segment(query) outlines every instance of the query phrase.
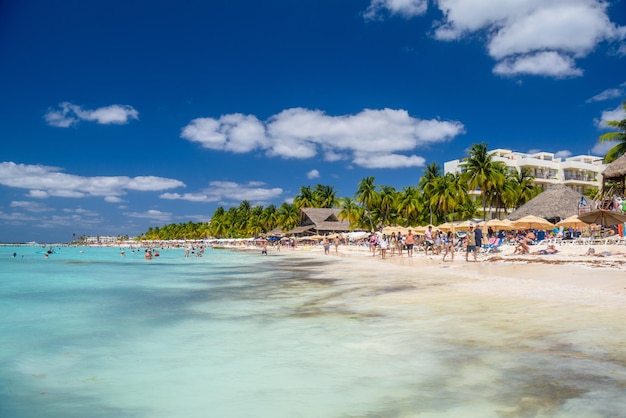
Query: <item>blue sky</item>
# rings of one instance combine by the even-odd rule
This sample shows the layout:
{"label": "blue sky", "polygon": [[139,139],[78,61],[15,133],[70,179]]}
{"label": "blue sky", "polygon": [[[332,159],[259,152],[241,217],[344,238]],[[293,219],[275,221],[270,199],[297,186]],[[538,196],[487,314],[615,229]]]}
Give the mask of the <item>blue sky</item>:
{"label": "blue sky", "polygon": [[259,206],[290,201],[303,185],[334,185],[339,196],[352,196],[361,178],[375,175],[376,183],[400,188],[417,184],[426,164],[461,158],[472,143],[487,142],[490,148],[505,148],[520,152],[547,151],[563,156],[587,154],[604,155],[607,149],[596,142],[604,131],[603,121],[624,118],[620,105],[626,97],[626,6],[624,1],[572,0],[396,0],[134,1],[51,1],[9,0],[0,3],[0,138],[0,241],[68,242],[74,235],[137,235],[151,226],[208,220],[217,206],[231,207],[246,199]]}

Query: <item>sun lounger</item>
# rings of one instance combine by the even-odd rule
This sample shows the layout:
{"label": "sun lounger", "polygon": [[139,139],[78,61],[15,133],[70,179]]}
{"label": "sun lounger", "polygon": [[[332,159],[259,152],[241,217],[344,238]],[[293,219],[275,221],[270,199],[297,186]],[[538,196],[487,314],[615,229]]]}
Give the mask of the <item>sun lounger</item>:
{"label": "sun lounger", "polygon": [[482,246],[482,252],[487,253],[492,252],[496,252],[500,251],[499,247],[503,244],[503,240],[504,239],[500,238],[496,240],[496,241]]}

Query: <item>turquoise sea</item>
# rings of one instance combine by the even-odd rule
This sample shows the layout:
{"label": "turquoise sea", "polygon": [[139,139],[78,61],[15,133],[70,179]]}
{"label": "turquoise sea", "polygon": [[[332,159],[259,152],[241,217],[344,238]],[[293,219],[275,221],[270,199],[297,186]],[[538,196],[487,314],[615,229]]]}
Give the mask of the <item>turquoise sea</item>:
{"label": "turquoise sea", "polygon": [[566,304],[555,301],[497,297],[457,290],[455,277],[426,277],[418,271],[403,273],[396,269],[382,274],[379,269],[357,269],[346,259],[271,252],[266,258],[255,252],[208,249],[202,257],[185,257],[182,249],[161,250],[158,258],[144,261],[143,250],[120,255],[120,248],[59,247],[46,259],[42,247],[0,247],[0,417],[453,417],[626,417],[626,316],[621,308]]}

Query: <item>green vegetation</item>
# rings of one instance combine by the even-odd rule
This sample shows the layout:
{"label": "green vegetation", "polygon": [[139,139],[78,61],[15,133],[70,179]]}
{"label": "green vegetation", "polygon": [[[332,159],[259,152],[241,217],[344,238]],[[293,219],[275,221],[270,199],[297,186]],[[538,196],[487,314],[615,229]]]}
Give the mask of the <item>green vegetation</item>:
{"label": "green vegetation", "polygon": [[487,151],[487,143],[473,145],[461,164],[462,174],[444,174],[436,162],[427,165],[418,184],[397,190],[392,186],[376,184],[374,176],[363,178],[358,184],[354,196],[338,198],[334,187],[319,184],[314,187],[302,186],[292,204],[284,203],[277,209],[274,205],[252,207],[249,201],[242,201],[238,207],[232,207],[226,210],[222,207],[217,208],[209,223],[190,223],[151,228],[139,237],[143,239],[200,239],[208,237],[227,238],[242,238],[267,234],[276,229],[288,231],[299,225],[301,208],[338,208],[340,218],[349,222],[352,229],[372,230],[388,225],[416,226],[430,223],[435,225],[447,221],[462,220],[486,214],[478,214],[479,206],[467,193],[472,190],[479,190],[482,207],[500,210],[517,208],[537,195],[542,190],[532,185],[533,179],[525,169],[520,173],[513,169],[508,169],[503,163],[494,161]]}
{"label": "green vegetation", "polygon": [[[604,163],[610,163],[626,153],[626,118],[619,121],[608,121],[606,124],[617,129],[617,132],[609,132],[604,134],[599,137],[599,142],[618,142],[607,153],[604,159]],[[621,105],[626,113],[626,101]]]}

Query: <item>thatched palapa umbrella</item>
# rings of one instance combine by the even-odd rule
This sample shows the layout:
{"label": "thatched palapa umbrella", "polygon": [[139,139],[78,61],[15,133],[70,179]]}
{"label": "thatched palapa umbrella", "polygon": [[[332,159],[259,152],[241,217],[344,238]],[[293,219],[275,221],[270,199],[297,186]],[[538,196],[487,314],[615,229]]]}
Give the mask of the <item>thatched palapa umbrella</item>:
{"label": "thatched palapa umbrella", "polygon": [[560,218],[564,219],[570,216],[578,214],[581,201],[586,205],[590,205],[590,200],[567,186],[563,184],[554,184],[510,214],[507,218],[514,221],[528,215],[534,215],[543,218]]}
{"label": "thatched palapa umbrella", "polygon": [[603,178],[602,183],[602,195],[604,195],[605,189],[605,184],[607,180],[619,182],[621,186],[621,190],[624,190],[626,174],[626,153],[608,165],[602,173]]}

